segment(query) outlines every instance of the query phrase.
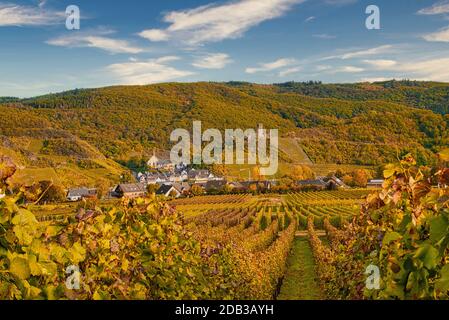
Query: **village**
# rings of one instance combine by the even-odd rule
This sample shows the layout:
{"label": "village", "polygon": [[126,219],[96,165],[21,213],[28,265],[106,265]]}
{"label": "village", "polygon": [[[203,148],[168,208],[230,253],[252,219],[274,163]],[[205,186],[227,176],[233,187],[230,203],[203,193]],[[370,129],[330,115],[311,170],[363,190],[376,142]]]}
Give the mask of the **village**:
{"label": "village", "polygon": [[[120,198],[128,198],[132,199],[142,197],[150,193],[154,193],[158,196],[166,198],[175,198],[204,195],[208,194],[249,193],[263,193],[276,192],[280,181],[274,179],[270,180],[260,180],[250,179],[243,181],[228,181],[225,177],[216,175],[207,169],[197,169],[182,163],[180,164],[174,164],[168,157],[158,156],[153,151],[153,154],[146,164],[148,169],[144,172],[133,172],[136,182],[132,183],[123,183],[116,185],[111,188],[106,196],[107,199]],[[302,190],[329,190],[346,189],[350,188],[339,178],[333,176],[331,177],[317,177],[316,179],[300,180],[295,182],[295,188]],[[74,202],[97,197],[97,192],[96,188],[80,187],[69,189],[67,195],[67,201]],[[381,188],[384,180],[370,180],[366,188],[373,189]]]}

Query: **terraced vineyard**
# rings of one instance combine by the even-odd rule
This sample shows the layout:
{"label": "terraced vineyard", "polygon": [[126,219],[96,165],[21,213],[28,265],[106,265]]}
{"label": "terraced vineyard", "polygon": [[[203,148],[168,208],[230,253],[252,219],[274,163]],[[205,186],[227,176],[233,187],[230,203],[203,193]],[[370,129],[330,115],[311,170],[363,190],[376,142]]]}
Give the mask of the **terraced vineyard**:
{"label": "terraced vineyard", "polygon": [[[323,299],[327,298],[321,287],[321,274],[317,265],[322,265],[322,254],[327,252],[329,246],[345,223],[350,221],[354,214],[360,210],[360,205],[369,190],[341,190],[330,192],[330,191],[257,196],[245,195],[204,196],[170,201],[168,205],[176,215],[180,230],[185,230],[197,244],[195,258],[203,261],[196,265],[213,278],[214,283],[208,283],[212,288],[204,298],[248,300],[257,299],[263,300],[276,299]],[[51,230],[56,225],[58,231],[70,221],[89,215],[95,215],[94,210],[77,210],[74,203],[58,207],[33,207],[42,226]],[[105,202],[99,205],[106,212],[115,205],[121,204]]]}
{"label": "terraced vineyard", "polygon": [[308,192],[289,194],[285,200],[289,208],[297,218],[301,228],[305,229],[307,226],[307,221],[309,217],[313,217],[315,227],[323,229],[325,219],[328,218],[334,227],[341,227],[345,222],[349,222],[353,215],[360,211],[360,205],[370,192],[369,190],[362,189],[358,190],[346,190],[334,191],[312,192]]}
{"label": "terraced vineyard", "polygon": [[[337,230],[350,220],[360,210],[360,206],[364,199],[370,192],[369,190],[342,190],[334,191],[294,193],[283,196],[258,196],[244,195],[206,196],[169,202],[180,213],[184,224],[202,244],[206,244],[211,252],[227,245],[240,249],[240,253],[234,256],[237,264],[252,271],[260,277],[252,290],[260,298],[274,298],[279,295],[283,283],[287,284],[279,299],[303,298],[307,288],[295,288],[291,285],[301,279],[298,285],[313,286],[316,293],[311,298],[326,298],[321,292],[316,291],[319,286],[317,282],[318,277],[314,272],[315,260],[309,245],[303,245],[302,237],[306,235],[305,241],[310,237],[302,232],[311,222],[320,235],[330,228]],[[306,275],[299,275],[301,270],[308,270]],[[323,239],[324,244],[328,243],[328,239]],[[299,258],[307,261],[294,261]],[[266,283],[260,288],[261,283]]]}

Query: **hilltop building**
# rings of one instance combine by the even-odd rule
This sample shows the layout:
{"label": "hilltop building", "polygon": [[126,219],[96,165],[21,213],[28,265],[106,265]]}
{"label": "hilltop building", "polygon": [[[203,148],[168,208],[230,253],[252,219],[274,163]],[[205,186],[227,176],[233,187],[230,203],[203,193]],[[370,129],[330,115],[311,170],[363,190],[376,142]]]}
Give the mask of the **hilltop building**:
{"label": "hilltop building", "polygon": [[175,169],[176,165],[172,163],[170,159],[163,159],[156,156],[156,154],[155,150],[153,150],[153,154],[151,158],[148,160],[147,165],[149,168],[154,169],[171,171]]}

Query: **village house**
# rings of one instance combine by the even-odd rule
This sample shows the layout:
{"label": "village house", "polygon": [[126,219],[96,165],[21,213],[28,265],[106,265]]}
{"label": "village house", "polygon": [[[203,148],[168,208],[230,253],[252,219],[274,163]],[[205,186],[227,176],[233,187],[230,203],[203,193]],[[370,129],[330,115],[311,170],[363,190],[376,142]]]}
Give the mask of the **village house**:
{"label": "village house", "polygon": [[67,196],[67,200],[73,202],[81,201],[82,199],[95,198],[97,195],[97,190],[95,189],[91,189],[83,187],[81,188],[77,188],[69,189]]}
{"label": "village house", "polygon": [[172,163],[170,159],[162,159],[157,157],[155,151],[153,151],[153,156],[148,160],[147,165],[150,168],[159,170],[174,171],[174,170],[176,166],[174,163]]}
{"label": "village house", "polygon": [[194,182],[195,183],[207,183],[208,181],[215,180],[220,180],[220,178],[217,178],[211,173],[207,170],[193,170],[195,169],[188,171],[188,178],[189,180]]}
{"label": "village house", "polygon": [[173,174],[169,176],[169,182],[172,183],[180,183],[185,181],[183,176],[180,174]]}
{"label": "village house", "polygon": [[182,195],[188,195],[190,193],[191,187],[187,182],[183,182],[181,183],[173,183],[172,186],[178,190]]}
{"label": "village house", "polygon": [[331,177],[320,178],[317,180],[321,180],[325,182],[326,184],[326,189],[329,190],[335,190],[343,188],[349,188],[342,180],[335,176],[333,176]]}
{"label": "village house", "polygon": [[113,192],[117,197],[123,197],[132,199],[134,198],[143,197],[145,196],[147,191],[146,186],[146,184],[142,183],[135,183],[131,184],[121,184],[116,187]]}
{"label": "village house", "polygon": [[256,189],[257,187],[257,191],[267,191],[271,190],[271,189],[274,184],[274,182],[272,181],[242,181],[244,182],[240,182],[240,183],[243,187],[245,190],[250,190],[253,185]]}
{"label": "village house", "polygon": [[319,190],[325,190],[328,186],[328,185],[324,180],[320,179],[313,179],[315,180],[310,179],[308,180],[303,180],[297,181],[297,185],[300,187],[305,188],[311,188]]}
{"label": "village house", "polygon": [[379,179],[375,180],[370,180],[367,185],[367,188],[370,189],[381,189],[383,185],[384,181],[385,180]]}
{"label": "village house", "polygon": [[163,184],[169,182],[170,180],[168,176],[162,173],[156,172],[158,173],[151,173],[139,174],[139,178],[138,179],[140,183],[144,183],[148,185],[153,184]]}
{"label": "village house", "polygon": [[209,193],[214,192],[222,192],[225,188],[227,184],[227,181],[223,180],[216,180],[212,181],[208,181],[205,186],[206,193],[207,192]]}
{"label": "village house", "polygon": [[178,198],[181,196],[181,192],[177,190],[178,189],[171,185],[162,185],[156,193],[156,195],[164,196],[168,198],[174,197],[172,198]]}
{"label": "village house", "polygon": [[232,181],[234,182],[230,182],[229,185],[232,189],[233,191],[240,192],[245,192],[246,190],[245,186],[241,183],[237,181]]}

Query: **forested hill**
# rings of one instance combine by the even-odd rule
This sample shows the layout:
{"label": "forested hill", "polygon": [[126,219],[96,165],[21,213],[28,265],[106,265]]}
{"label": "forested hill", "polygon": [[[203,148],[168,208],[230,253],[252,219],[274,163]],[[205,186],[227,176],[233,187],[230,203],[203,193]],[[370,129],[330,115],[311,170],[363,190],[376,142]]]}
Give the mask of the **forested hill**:
{"label": "forested hill", "polygon": [[[178,128],[191,128],[193,120],[202,120],[204,128],[255,128],[261,122],[268,128],[279,128],[283,135],[292,134],[299,138],[304,149],[315,163],[367,164],[372,165],[393,161],[400,153],[411,152],[423,163],[432,161],[432,154],[444,145],[448,145],[449,116],[441,114],[448,102],[442,98],[449,85],[432,83],[394,83],[393,88],[387,88],[387,83],[373,84],[336,85],[306,84],[260,85],[234,82],[230,83],[174,83],[143,86],[122,86],[72,91],[16,101],[9,101],[0,105],[0,135],[8,138],[29,137],[42,139],[47,152],[63,153],[68,148],[74,156],[85,151],[73,137],[90,144],[107,157],[117,160],[125,160],[137,154],[149,154],[153,147],[169,148],[169,136],[172,130]],[[412,90],[422,94],[410,100]],[[424,105],[427,98],[430,102]]]}
{"label": "forested hill", "polygon": [[0,97],[0,103],[4,103],[17,102],[21,99],[13,97],[12,97]]}
{"label": "forested hill", "polygon": [[373,100],[380,100],[400,103],[419,108],[428,109],[441,114],[445,114],[449,113],[449,84],[445,83],[410,81],[406,80],[400,81],[391,80],[389,81],[373,83],[343,84],[323,84],[319,82],[311,82],[301,83],[291,82],[275,85],[276,89],[281,93],[286,92],[293,92],[314,97],[327,98],[334,98],[346,100],[362,101]]}

